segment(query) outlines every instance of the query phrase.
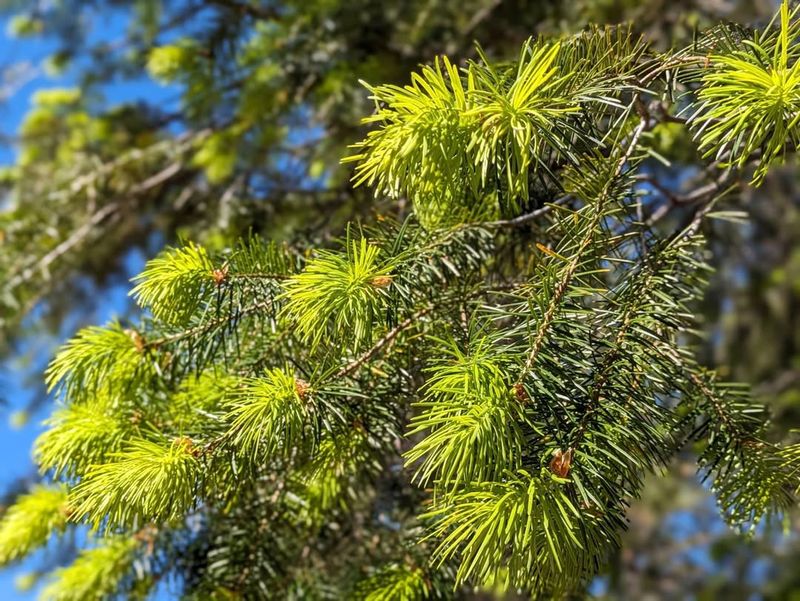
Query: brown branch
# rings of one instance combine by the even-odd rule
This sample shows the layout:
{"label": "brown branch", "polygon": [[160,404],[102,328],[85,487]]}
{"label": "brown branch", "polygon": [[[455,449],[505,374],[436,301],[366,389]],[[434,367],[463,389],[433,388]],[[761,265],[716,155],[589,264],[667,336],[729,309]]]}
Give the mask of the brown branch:
{"label": "brown branch", "polygon": [[656,180],[652,178],[645,180],[656,188],[666,197],[668,202],[660,206],[650,215],[645,224],[649,227],[651,227],[663,219],[677,206],[685,206],[701,203],[711,198],[725,193],[732,188],[724,186],[733,179],[733,172],[729,171],[725,171],[718,178],[711,182],[694,189],[685,194],[676,194]]}
{"label": "brown branch", "polygon": [[550,203],[531,212],[514,218],[481,223],[479,225],[487,227],[515,227],[524,224],[550,212],[554,207],[564,204],[574,197],[570,195],[563,195]]}
{"label": "brown branch", "polygon": [[[88,220],[75,230],[64,240],[36,261],[20,271],[6,282],[6,289],[10,291],[31,279],[35,273],[46,271],[51,264],[82,242],[91,233],[94,228],[113,215],[123,206],[123,198],[107,204],[90,216]],[[182,163],[176,162],[142,182],[133,187],[129,193],[129,197],[135,197],[156,187],[170,180],[180,173],[183,166]]]}
{"label": "brown branch", "polygon": [[632,155],[644,130],[648,126],[649,120],[646,116],[643,116],[631,136],[625,151],[620,158],[618,162],[612,178],[606,184],[603,191],[597,199],[598,209],[587,229],[586,235],[582,239],[563,274],[555,286],[547,308],[540,321],[525,364],[518,377],[516,383],[521,384],[525,377],[533,367],[546,339],[549,328],[556,316],[562,299],[580,264],[581,256],[591,243],[594,236],[594,230],[602,215],[599,207],[605,200],[612,179],[620,174]]}
{"label": "brown branch", "polygon": [[334,377],[338,378],[348,376],[358,369],[371,359],[386,346],[392,344],[399,335],[399,334],[408,329],[417,321],[429,313],[434,309],[435,304],[430,304],[419,310],[410,316],[391,330],[380,339],[367,351],[335,373]]}

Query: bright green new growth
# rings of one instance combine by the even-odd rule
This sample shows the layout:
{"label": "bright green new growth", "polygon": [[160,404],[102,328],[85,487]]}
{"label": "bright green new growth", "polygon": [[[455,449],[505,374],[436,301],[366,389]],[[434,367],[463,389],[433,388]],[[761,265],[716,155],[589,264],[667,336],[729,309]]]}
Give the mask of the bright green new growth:
{"label": "bright green new growth", "polygon": [[[404,87],[390,85],[369,87],[379,110],[364,123],[378,123],[382,128],[370,132],[365,140],[353,147],[361,151],[345,160],[357,162],[354,183],[374,186],[377,193],[397,198],[405,194],[411,199],[422,223],[431,227],[495,218],[498,211],[513,213],[528,202],[530,172],[547,171],[554,156],[572,156],[571,146],[586,137],[571,122],[571,117],[580,111],[579,105],[566,94],[572,74],[556,65],[561,45],[528,43],[522,48],[515,76],[495,70],[487,64],[471,63],[462,71],[445,57],[412,76],[411,84]],[[497,179],[502,178],[500,196]]]}
{"label": "bright green new growth", "polygon": [[0,566],[25,557],[32,551],[46,544],[53,532],[60,534],[66,530],[69,512],[67,502],[67,488],[61,484],[51,486],[36,486],[28,493],[21,496],[17,500],[0,519]]}
{"label": "bright green new growth", "polygon": [[[493,75],[489,81],[478,79],[481,83],[475,91],[476,101],[470,115],[476,118],[479,129],[470,141],[479,162],[483,185],[486,185],[496,161],[505,165],[506,193],[510,198],[529,199],[528,174],[532,163],[536,169],[548,165],[543,156],[549,147],[563,154],[568,154],[570,145],[566,117],[580,111],[579,105],[562,94],[573,74],[560,72],[556,60],[561,47],[559,43],[536,47],[529,43],[523,49],[519,58],[516,76],[505,94],[499,96],[494,86],[497,78]],[[560,138],[559,128],[564,128],[566,136]]]}
{"label": "bright green new growth", "polygon": [[370,244],[365,237],[358,242],[354,241],[348,246],[346,255],[322,251],[307,264],[306,268],[286,283],[284,296],[287,301],[285,315],[296,327],[301,338],[315,347],[327,336],[342,341],[356,349],[372,339],[372,324],[380,315],[386,301],[385,289],[392,283],[391,267],[380,259],[380,249]]}
{"label": "bright green new growth", "polygon": [[523,472],[506,474],[501,480],[467,488],[424,516],[436,522],[431,534],[441,541],[432,559],[440,564],[455,557],[460,557],[460,566],[456,575],[456,583],[463,583],[473,578],[482,583],[515,587],[530,586],[536,591],[546,587],[560,594],[585,577],[592,564],[586,559],[592,552],[586,530],[577,528],[576,518],[581,517],[578,509],[569,498],[558,478],[546,471],[536,476]]}
{"label": "bright green new growth", "polygon": [[89,327],[82,330],[60,350],[46,372],[46,381],[49,391],[55,391],[72,400],[86,400],[97,394],[111,394],[132,385],[134,380],[139,377],[144,378],[149,367],[143,357],[141,337],[132,330],[125,330],[117,322],[105,327]]}
{"label": "bright green new growth", "polygon": [[[138,284],[130,292],[139,305],[150,310],[155,318],[171,324],[184,325],[195,313],[199,307],[202,293],[205,288],[214,285],[214,268],[204,248],[191,244],[178,249],[169,249],[160,256],[148,262],[143,272],[133,280]],[[173,302],[164,302],[169,298]]]}
{"label": "bright green new growth", "polygon": [[214,415],[224,409],[239,388],[240,380],[220,369],[209,368],[197,376],[192,376],[182,381],[179,388],[172,396],[170,400],[170,417],[173,421],[177,430],[189,434],[202,430],[210,415]]}
{"label": "bright green new growth", "polygon": [[82,475],[91,464],[103,463],[111,453],[118,452],[127,433],[126,430],[114,415],[113,403],[103,396],[99,395],[82,404],[72,404],[58,408],[46,422],[48,429],[39,436],[34,444],[34,456],[42,472],[51,470],[55,477],[62,476],[73,477]]}
{"label": "bright green new growth", "polygon": [[177,438],[170,443],[157,443],[145,440],[133,440],[127,443],[123,451],[111,455],[112,462],[92,465],[69,495],[74,518],[89,521],[94,528],[141,527],[150,521],[167,522],[182,518],[194,503],[197,483],[201,467],[191,440],[187,438]]}
{"label": "bright green new growth", "polygon": [[229,434],[234,444],[242,453],[255,459],[260,455],[269,456],[276,453],[288,455],[302,440],[310,409],[308,385],[286,370],[272,369],[266,371],[263,377],[244,380],[231,401],[228,417],[231,424]]}
{"label": "bright green new growth", "polygon": [[304,508],[301,515],[312,523],[324,523],[325,517],[335,510],[347,511],[348,505],[358,498],[361,492],[358,488],[359,475],[365,472],[379,473],[382,467],[376,459],[374,450],[369,448],[369,440],[361,430],[356,429],[352,432],[323,440],[320,444],[313,457],[293,474],[293,478],[299,486],[299,498],[303,499],[301,503]]}
{"label": "bright green new growth", "polygon": [[[345,160],[357,162],[354,183],[374,186],[377,194],[387,194],[393,197],[408,195],[421,219],[430,219],[434,224],[450,217],[442,214],[443,210],[457,211],[453,218],[459,220],[467,215],[471,204],[480,206],[478,173],[467,160],[464,150],[469,144],[474,119],[467,114],[471,109],[472,87],[465,89],[459,70],[445,57],[433,67],[424,67],[421,74],[412,74],[412,84],[404,87],[389,85],[370,88],[379,110],[364,122],[382,124],[381,128],[372,130],[364,141],[354,146],[361,151]],[[463,194],[469,190],[476,203],[463,200]],[[466,85],[471,86],[475,83],[470,79]]]}
{"label": "bright green new growth", "polygon": [[503,476],[505,471],[516,471],[523,442],[520,421],[523,417],[522,403],[509,388],[504,366],[492,354],[493,350],[486,339],[481,338],[469,354],[465,354],[454,345],[442,348],[442,355],[452,355],[452,360],[434,368],[426,385],[426,397],[417,406],[420,412],[411,419],[409,436],[426,431],[426,436],[405,455],[409,464],[420,461],[415,477],[423,486],[434,480],[446,491],[473,481],[490,481]]}
{"label": "bright green new growth", "polygon": [[728,54],[711,55],[711,68],[702,75],[702,85],[697,95],[699,103],[692,125],[700,142],[700,148],[724,164],[743,168],[758,151],[762,153],[751,183],[761,184],[771,164],[780,159],[789,143],[796,148],[800,137],[800,63],[797,59],[800,52],[800,25],[797,21],[799,8],[789,9],[788,0],[783,0],[780,12],[780,29],[778,34],[768,34],[743,43],[741,48],[732,48]]}
{"label": "bright green new growth", "polygon": [[99,601],[114,595],[118,590],[122,575],[129,571],[133,564],[139,543],[134,539],[123,536],[111,536],[97,541],[97,546],[83,550],[72,565],[55,570],[40,594],[39,601]]}

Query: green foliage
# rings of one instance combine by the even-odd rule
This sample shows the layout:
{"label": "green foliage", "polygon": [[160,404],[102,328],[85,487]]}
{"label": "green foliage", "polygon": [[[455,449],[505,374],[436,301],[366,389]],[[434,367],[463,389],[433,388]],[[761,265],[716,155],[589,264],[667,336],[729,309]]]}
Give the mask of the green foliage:
{"label": "green foliage", "polygon": [[147,59],[147,69],[154,79],[164,83],[169,83],[182,76],[186,71],[194,68],[198,55],[198,50],[190,40],[184,40],[179,43],[155,47],[150,52]]}
{"label": "green foliage", "polygon": [[32,102],[39,107],[52,108],[57,108],[65,106],[74,105],[80,102],[81,98],[81,91],[77,88],[51,88],[37,91],[32,98]]}
{"label": "green foliage", "polygon": [[210,368],[205,370],[197,376],[191,375],[180,383],[178,390],[171,396],[169,404],[170,415],[176,429],[183,434],[202,433],[210,417],[222,412],[239,385],[239,379],[226,373],[222,370]]}
{"label": "green foliage", "polygon": [[573,74],[559,70],[556,61],[561,45],[535,47],[529,43],[523,49],[519,59],[516,76],[506,92],[498,97],[494,87],[500,78],[490,71],[491,79],[478,86],[476,106],[473,110],[480,127],[480,134],[472,138],[484,185],[492,167],[498,163],[504,166],[508,197],[528,200],[528,178],[531,165],[541,161],[547,147],[564,154],[569,153],[566,118],[580,110],[576,103],[563,95],[563,91]]}
{"label": "green foliage", "polygon": [[427,598],[430,591],[430,585],[423,570],[419,568],[413,568],[403,565],[391,565],[382,569],[359,585],[354,598],[360,601],[419,601]]}
{"label": "green foliage", "polygon": [[308,518],[313,522],[321,522],[332,510],[339,509],[347,510],[348,502],[358,499],[360,492],[357,488],[358,476],[364,472],[376,473],[382,468],[376,460],[374,450],[369,448],[369,439],[361,430],[356,429],[351,433],[342,434],[323,440],[311,460],[298,469],[294,477],[300,484]]}
{"label": "green foliage", "polygon": [[[374,127],[346,161],[355,163],[352,181],[328,164],[336,149],[331,131],[292,136],[308,110],[342,111],[355,96],[342,93],[341,75],[376,68],[364,58],[307,73],[296,60],[304,41],[288,30],[326,31],[331,6],[353,16],[381,18],[362,4],[319,3],[273,6],[234,2],[216,34],[230,45],[186,40],[140,52],[154,78],[184,86],[183,107],[192,129],[182,140],[137,154],[135,127],[118,142],[132,151],[112,160],[108,181],[74,184],[92,211],[82,237],[140,198],[174,202],[176,214],[214,206],[198,243],[169,248],[147,263],[130,293],[147,315],[127,330],[118,324],[84,329],[62,348],[47,371],[47,386],[63,400],[34,447],[42,472],[66,482],[58,508],[23,499],[0,525],[8,562],[75,524],[117,534],[56,573],[44,598],[67,599],[143,595],[155,578],[176,578],[187,598],[308,598],[421,599],[480,590],[553,598],[577,595],[619,549],[630,502],[642,494],[646,478],[692,450],[730,525],[750,532],[762,520],[777,517],[797,500],[796,448],[768,440],[765,414],[695,360],[696,308],[708,269],[700,230],[730,180],[707,164],[710,181],[683,196],[658,180],[677,176],[670,166],[653,167],[666,137],[696,133],[700,150],[742,169],[761,153],[757,182],[793,138],[797,18],[784,3],[780,30],[707,37],[683,51],[659,54],[627,27],[589,29],[577,35],[528,40],[508,64],[479,49],[477,60],[458,63],[443,56],[411,76],[410,84],[369,86],[376,109],[364,122]],[[24,132],[32,151],[9,182],[28,180],[30,171],[79,159],[89,152],[84,126],[114,137],[113,118],[90,115],[81,93],[43,94]],[[42,260],[7,273],[22,289],[65,248],[57,243]],[[135,186],[96,206],[97,191],[113,188],[123,164]],[[261,22],[246,39],[227,32],[244,18]],[[12,531],[6,524],[49,512],[49,517]],[[374,187],[374,206],[352,190],[362,184]],[[694,115],[688,125],[670,113],[682,104]],[[135,154],[165,171],[136,170]],[[318,228],[308,207],[320,207],[326,223]],[[238,240],[244,224],[256,225],[259,233]],[[350,222],[344,242],[335,242],[342,221]],[[32,142],[43,133],[52,137],[47,148]],[[281,199],[264,203],[263,188]]]}
{"label": "green foliage", "polygon": [[236,164],[238,136],[235,131],[225,130],[213,134],[201,141],[197,152],[193,158],[193,163],[204,170],[210,182],[217,183],[226,181],[233,172]]}
{"label": "green foliage", "polygon": [[34,456],[42,472],[52,471],[54,478],[63,475],[69,477],[81,476],[93,464],[103,463],[111,454],[120,450],[126,431],[120,422],[113,414],[113,406],[104,395],[98,395],[83,403],[74,403],[58,408],[45,423],[49,427],[37,439],[34,444]]}
{"label": "green foliage", "polygon": [[185,325],[201,305],[203,292],[214,285],[214,269],[205,249],[193,244],[187,244],[178,249],[169,249],[160,256],[148,262],[143,272],[133,280],[136,284],[131,294],[141,306],[151,310],[155,318],[172,324]]}
{"label": "green foliage", "polygon": [[474,481],[490,481],[500,477],[507,471],[516,471],[524,441],[520,423],[522,416],[522,404],[510,387],[507,369],[509,361],[503,366],[501,351],[494,349],[488,339],[482,337],[467,354],[452,344],[440,351],[441,355],[453,357],[434,368],[427,382],[425,399],[416,405],[420,411],[411,421],[409,436],[426,431],[426,436],[405,455],[409,464],[421,460],[415,477],[422,484],[427,484],[434,480],[446,490]]}
{"label": "green foliage", "polygon": [[97,529],[104,525],[110,528],[141,526],[150,522],[167,522],[181,518],[194,503],[201,467],[191,440],[187,438],[177,438],[169,444],[140,440],[129,441],[121,452],[112,454],[110,462],[92,465],[69,495],[74,519],[86,519]]}
{"label": "green foliage", "polygon": [[303,271],[293,277],[286,283],[284,296],[287,301],[285,314],[295,325],[298,333],[304,341],[316,347],[323,340],[348,340],[355,349],[372,340],[372,323],[379,317],[386,302],[386,288],[392,284],[392,267],[380,258],[380,248],[370,244],[366,238],[361,238],[360,242],[353,241],[348,244],[346,254],[322,251],[308,263]]}
{"label": "green foliage", "polygon": [[753,176],[752,184],[761,184],[770,165],[782,157],[789,143],[796,147],[800,136],[800,67],[798,60],[800,28],[797,21],[798,8],[790,10],[788,0],[783,0],[780,12],[780,28],[778,33],[768,30],[754,39],[743,41],[740,48],[734,47],[724,54],[713,55],[710,59],[713,67],[703,72],[698,97],[697,115],[693,120],[693,126],[699,139],[701,150],[726,164],[743,168],[757,151],[761,151],[760,162]]}
{"label": "green foliage", "polygon": [[695,377],[699,407],[706,415],[697,429],[705,434],[707,445],[700,457],[700,464],[707,477],[713,478],[712,485],[722,514],[730,525],[752,534],[763,517],[777,514],[791,506],[795,501],[792,495],[795,475],[787,464],[786,458],[791,452],[792,446],[780,451],[764,439],[764,408],[754,403],[745,387],[715,382],[713,374]]}
{"label": "green foliage", "polygon": [[[411,84],[403,87],[392,85],[369,87],[378,110],[363,122],[382,126],[353,147],[361,151],[345,159],[356,162],[354,185],[369,184],[380,194],[410,197],[422,223],[430,227],[496,218],[499,214],[514,215],[529,202],[531,181],[547,179],[554,185],[554,166],[564,161],[576,163],[580,151],[603,143],[578,124],[584,110],[595,110],[600,123],[606,110],[623,108],[614,98],[628,88],[625,79],[636,71],[630,59],[639,52],[629,35],[615,35],[609,30],[590,37],[577,36],[560,43],[526,42],[514,67],[472,62],[462,72],[445,57],[413,76]],[[612,58],[618,54],[620,62],[614,63]]]}
{"label": "green foliage", "polygon": [[78,557],[71,565],[57,569],[39,595],[40,601],[70,601],[101,600],[115,595],[131,567],[139,544],[135,539],[123,536],[113,536],[97,540],[97,546],[82,551]]}
{"label": "green foliage", "polygon": [[570,131],[565,119],[579,108],[560,95],[569,76],[562,74],[553,66],[560,45],[535,47],[528,43],[522,51],[516,78],[506,78],[487,67],[472,63],[466,71],[466,83],[456,67],[446,57],[412,76],[412,84],[403,88],[389,85],[369,88],[380,110],[364,122],[382,124],[381,129],[373,130],[363,142],[356,146],[361,152],[347,159],[358,162],[355,173],[355,185],[365,183],[375,186],[377,192],[395,196],[406,195],[412,199],[422,222],[434,226],[490,218],[496,213],[495,179],[502,176],[507,182],[503,202],[515,209],[528,198],[529,166],[546,165],[544,156],[548,150],[563,151]]}
{"label": "green foliage", "polygon": [[302,440],[310,411],[309,396],[311,392],[307,383],[297,379],[289,370],[273,369],[266,371],[262,377],[245,380],[231,401],[231,408],[228,417],[231,423],[230,434],[234,444],[245,455],[255,458],[263,454],[268,456],[277,453],[288,455]]}
{"label": "green foliage", "polygon": [[16,15],[8,21],[7,31],[10,36],[21,37],[32,36],[42,32],[43,27],[43,20],[32,18],[26,15]]}
{"label": "green foliage", "polygon": [[4,565],[24,557],[37,548],[45,545],[53,534],[60,535],[66,528],[69,511],[67,503],[67,488],[62,485],[52,485],[50,486],[36,486],[31,491],[20,496],[13,505],[6,510],[0,521],[0,565]]}
{"label": "green foliage", "polygon": [[46,381],[49,391],[56,391],[72,401],[84,400],[100,393],[101,389],[113,391],[128,388],[136,377],[144,378],[150,368],[143,354],[143,341],[137,331],[124,329],[118,322],[105,327],[92,326],[82,330],[64,346],[60,350],[46,371]]}
{"label": "green foliage", "polygon": [[592,564],[581,557],[597,551],[584,546],[585,531],[577,526],[576,518],[581,515],[563,490],[563,481],[544,471],[536,477],[523,471],[507,474],[503,480],[467,487],[424,516],[434,522],[433,535],[441,539],[432,559],[440,564],[460,554],[461,565],[456,575],[456,582],[461,583],[473,578],[481,584],[505,583],[512,587],[529,586],[535,590],[548,590],[559,593],[588,575]]}
{"label": "green foliage", "polygon": [[[783,469],[786,470],[789,481],[797,476],[798,472],[800,472],[800,444],[794,443],[779,450],[778,453],[783,465]],[[798,494],[800,489],[796,487],[793,494]]]}
{"label": "green foliage", "polygon": [[375,187],[377,193],[393,196],[408,195],[423,223],[429,222],[433,225],[450,216],[436,210],[438,204],[457,212],[452,216],[458,221],[467,221],[469,204],[462,199],[464,192],[470,190],[480,206],[478,173],[463,152],[470,142],[470,130],[475,119],[468,116],[473,90],[465,87],[457,68],[445,57],[433,67],[424,67],[421,74],[412,74],[412,85],[403,87],[389,85],[369,89],[378,107],[376,115],[364,119],[365,123],[380,123],[382,127],[369,133],[367,139],[355,146],[360,152],[346,159],[358,162],[354,176],[356,185],[367,184]]}

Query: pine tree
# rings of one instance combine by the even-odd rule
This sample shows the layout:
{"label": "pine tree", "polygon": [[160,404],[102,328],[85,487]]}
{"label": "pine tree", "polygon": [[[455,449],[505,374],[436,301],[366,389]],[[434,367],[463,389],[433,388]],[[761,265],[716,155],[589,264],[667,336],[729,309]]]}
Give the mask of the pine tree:
{"label": "pine tree", "polygon": [[[729,217],[724,208],[731,186],[760,185],[767,172],[793,151],[800,127],[800,13],[785,1],[772,23],[757,31],[723,25],[705,32],[688,48],[661,53],[625,26],[589,29],[577,35],[528,39],[512,63],[491,60],[484,52],[462,64],[443,56],[412,74],[408,86],[366,84],[376,110],[363,120],[371,130],[343,161],[353,164],[353,179],[396,210],[349,224],[336,241],[300,240],[290,246],[252,236],[218,251],[188,242],[161,252],[135,279],[131,294],[143,311],[139,322],[86,327],[60,350],[47,372],[47,385],[60,402],[34,449],[45,483],[19,499],[0,520],[0,562],[9,563],[75,528],[90,527],[93,539],[71,565],[54,571],[42,597],[62,600],[146,595],[165,578],[179,581],[185,598],[398,599],[446,598],[478,589],[556,599],[581,591],[619,547],[629,502],[640,495],[645,477],[661,470],[689,444],[697,451],[699,477],[710,484],[729,526],[747,534],[790,509],[800,488],[798,445],[769,438],[767,413],[746,391],[697,361],[697,310],[709,272],[703,227],[708,219]],[[667,124],[686,128],[707,160],[712,182],[690,193],[692,209],[684,221],[667,224],[646,203],[647,159],[657,155],[658,129]],[[187,55],[181,45],[151,54],[151,70],[165,79],[185,72]],[[226,168],[224,135],[208,134],[214,150],[196,157],[212,179]]]}

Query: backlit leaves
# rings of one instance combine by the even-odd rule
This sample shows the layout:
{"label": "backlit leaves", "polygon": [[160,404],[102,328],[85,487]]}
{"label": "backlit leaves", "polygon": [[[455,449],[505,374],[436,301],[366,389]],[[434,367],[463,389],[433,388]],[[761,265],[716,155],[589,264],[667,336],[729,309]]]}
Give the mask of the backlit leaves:
{"label": "backlit leaves", "polygon": [[460,564],[456,577],[457,582],[473,581],[505,587],[530,586],[536,591],[545,587],[554,592],[563,592],[590,575],[593,553],[603,553],[603,548],[586,548],[584,537],[590,523],[582,524],[583,519],[578,507],[568,497],[563,482],[544,471],[536,476],[523,471],[509,474],[502,481],[481,483],[466,487],[450,497],[424,516],[432,522],[432,535],[440,541],[432,559],[439,564],[458,557]]}
{"label": "backlit leaves", "polygon": [[132,566],[139,543],[133,538],[120,535],[99,539],[94,547],[82,550],[72,564],[58,569],[49,577],[46,585],[40,595],[40,601],[98,601],[113,596],[118,590],[122,581]]}
{"label": "backlit leaves", "polygon": [[[569,117],[580,109],[562,93],[571,75],[560,70],[556,60],[561,44],[529,44],[524,45],[514,77],[495,70],[490,65],[473,63],[461,70],[444,57],[413,75],[411,83],[404,87],[390,85],[369,87],[378,108],[376,114],[363,121],[382,126],[368,133],[367,139],[354,146],[359,152],[346,160],[357,162],[354,178],[355,185],[366,184],[374,186],[377,192],[395,197],[407,195],[424,225],[435,226],[492,218],[502,206],[506,212],[517,210],[529,198],[528,181],[531,172],[544,168],[556,157],[570,154],[571,141],[582,134],[569,123]],[[504,182],[498,191],[498,179]]]}
{"label": "backlit leaves", "polygon": [[508,376],[503,370],[502,357],[493,356],[493,350],[486,339],[481,339],[466,354],[454,345],[441,348],[442,353],[448,358],[432,369],[423,401],[417,404],[420,413],[412,418],[409,436],[425,431],[425,436],[405,455],[409,465],[418,462],[415,478],[422,484],[434,482],[446,490],[468,482],[492,480],[507,470],[514,470],[520,462],[523,439],[519,423],[522,417],[521,404],[509,390]]}

